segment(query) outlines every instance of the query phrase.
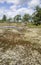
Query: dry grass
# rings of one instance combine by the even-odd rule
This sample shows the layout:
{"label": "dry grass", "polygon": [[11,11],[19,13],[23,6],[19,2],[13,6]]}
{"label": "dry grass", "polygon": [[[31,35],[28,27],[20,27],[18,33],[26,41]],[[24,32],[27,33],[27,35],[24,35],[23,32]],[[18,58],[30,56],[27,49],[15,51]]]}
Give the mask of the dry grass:
{"label": "dry grass", "polygon": [[[35,35],[37,39],[37,34],[34,34],[35,33],[35,31],[34,32],[32,32],[33,29],[28,31],[29,33],[26,32],[24,35],[22,35],[18,33],[13,32],[9,30],[6,30],[2,34],[0,34],[0,47],[3,47],[3,49],[5,49],[4,52],[6,49],[8,49],[8,48],[13,48],[15,45],[20,45],[21,44],[21,45],[26,45],[27,46],[28,45],[30,47],[32,46],[32,48],[38,50],[41,54],[40,49],[41,49],[41,45],[40,44],[38,44],[35,42]],[[37,42],[39,43],[36,39]],[[34,35],[33,34],[34,34]],[[33,41],[34,40],[34,41]]]}
{"label": "dry grass", "polygon": [[[28,30],[27,28],[27,31],[21,33],[24,33],[24,35],[20,34],[18,30],[18,34],[17,32],[15,33],[16,32],[12,32],[12,30],[7,29],[9,30],[4,30],[3,33],[0,33],[0,65],[31,65],[31,64],[34,65],[39,65],[37,64],[41,65],[41,45],[33,42],[32,44],[32,40],[31,42],[32,39],[33,41],[32,37],[36,38],[33,36],[36,36],[37,38],[36,34],[34,35],[33,34],[37,32],[37,31],[34,30],[34,33],[33,30],[34,29],[30,29]],[[37,33],[38,35],[39,33],[40,32]],[[31,38],[31,40],[30,40],[30,36]],[[40,33],[40,35],[41,35],[41,34]],[[29,37],[28,38],[28,36],[29,36]],[[25,37],[26,37],[26,38],[25,39]],[[28,41],[28,39],[29,39],[29,40]],[[34,41],[35,41],[35,40],[34,39]],[[10,63],[11,63],[12,64],[10,64]],[[32,35],[31,35],[31,34],[32,34]]]}
{"label": "dry grass", "polygon": [[4,23],[0,23],[0,26],[15,26],[13,25],[17,26],[20,26],[21,23],[11,23],[7,22],[7,24],[5,21]]}
{"label": "dry grass", "polygon": [[28,45],[26,44],[31,45],[29,41],[27,41],[23,40],[23,35],[19,34],[20,33],[16,33],[6,30],[1,34],[0,35],[0,48],[4,47],[3,48],[3,51],[7,50],[8,48],[12,48],[11,49],[15,47],[13,46],[20,45],[26,45],[24,44]]}
{"label": "dry grass", "polygon": [[28,28],[25,33],[24,38],[25,36],[25,40],[27,40],[33,43],[36,43],[41,45],[41,28]]}

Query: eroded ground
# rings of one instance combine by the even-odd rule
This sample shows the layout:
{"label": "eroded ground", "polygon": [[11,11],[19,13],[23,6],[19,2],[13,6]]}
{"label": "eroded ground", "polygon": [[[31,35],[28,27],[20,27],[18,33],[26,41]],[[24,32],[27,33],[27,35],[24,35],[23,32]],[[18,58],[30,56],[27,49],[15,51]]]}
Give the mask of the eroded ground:
{"label": "eroded ground", "polygon": [[23,30],[13,29],[0,29],[0,65],[41,65],[41,28],[37,29],[39,28],[26,28],[28,27],[21,29]]}

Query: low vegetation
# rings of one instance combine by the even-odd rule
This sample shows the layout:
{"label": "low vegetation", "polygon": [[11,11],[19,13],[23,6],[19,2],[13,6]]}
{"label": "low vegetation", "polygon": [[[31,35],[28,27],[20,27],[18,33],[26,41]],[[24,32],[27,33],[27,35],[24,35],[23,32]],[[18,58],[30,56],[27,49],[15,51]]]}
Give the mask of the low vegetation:
{"label": "low vegetation", "polygon": [[[20,35],[20,29],[19,31],[16,29],[14,30],[14,29],[0,29],[0,65],[3,65],[1,64],[6,65],[19,65],[17,64],[21,65],[19,64],[24,65],[41,65],[41,29],[39,28],[40,29],[34,28],[25,28],[26,30],[23,29],[23,32],[22,30]],[[14,31],[16,30],[17,31],[19,32],[17,32]]]}

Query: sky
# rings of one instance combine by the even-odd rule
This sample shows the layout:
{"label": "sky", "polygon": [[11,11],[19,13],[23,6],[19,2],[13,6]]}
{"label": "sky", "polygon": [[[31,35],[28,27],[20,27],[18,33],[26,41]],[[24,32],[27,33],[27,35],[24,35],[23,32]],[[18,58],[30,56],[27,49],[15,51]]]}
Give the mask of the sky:
{"label": "sky", "polygon": [[34,13],[34,9],[38,4],[41,8],[41,0],[0,0],[0,17],[1,19],[4,14],[5,16],[6,14],[7,18],[16,16],[18,14],[22,15],[22,16],[26,13],[32,15]]}

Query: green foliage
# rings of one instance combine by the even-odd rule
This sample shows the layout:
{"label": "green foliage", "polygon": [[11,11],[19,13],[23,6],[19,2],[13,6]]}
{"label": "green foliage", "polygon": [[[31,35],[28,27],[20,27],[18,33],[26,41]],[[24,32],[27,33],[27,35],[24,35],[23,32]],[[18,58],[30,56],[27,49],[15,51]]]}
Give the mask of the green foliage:
{"label": "green foliage", "polygon": [[14,18],[14,22],[17,21],[15,22],[19,22],[20,19],[21,21],[21,15],[16,15]]}
{"label": "green foliage", "polygon": [[23,17],[23,21],[25,22],[29,21],[30,15],[29,14],[25,14]]}
{"label": "green foliage", "polygon": [[10,18],[9,17],[8,22],[11,22],[12,18]]}
{"label": "green foliage", "polygon": [[6,15],[3,15],[2,21],[6,21],[7,18]]}
{"label": "green foliage", "polygon": [[[21,21],[26,23],[26,25],[28,21],[29,23],[29,20],[32,24],[33,21],[35,25],[40,25],[41,23],[41,7],[37,6],[36,5],[35,11],[31,16],[28,14],[24,14],[24,16],[22,18],[20,14],[19,16],[19,14],[14,17],[14,22],[20,22]],[[7,19],[6,15],[3,15],[2,21],[1,19],[0,22],[4,22],[8,21],[9,22],[13,21],[10,17],[7,21]]]}
{"label": "green foliage", "polygon": [[38,6],[37,5],[35,13],[33,15],[34,24],[37,24],[35,25],[41,24],[41,8]]}

